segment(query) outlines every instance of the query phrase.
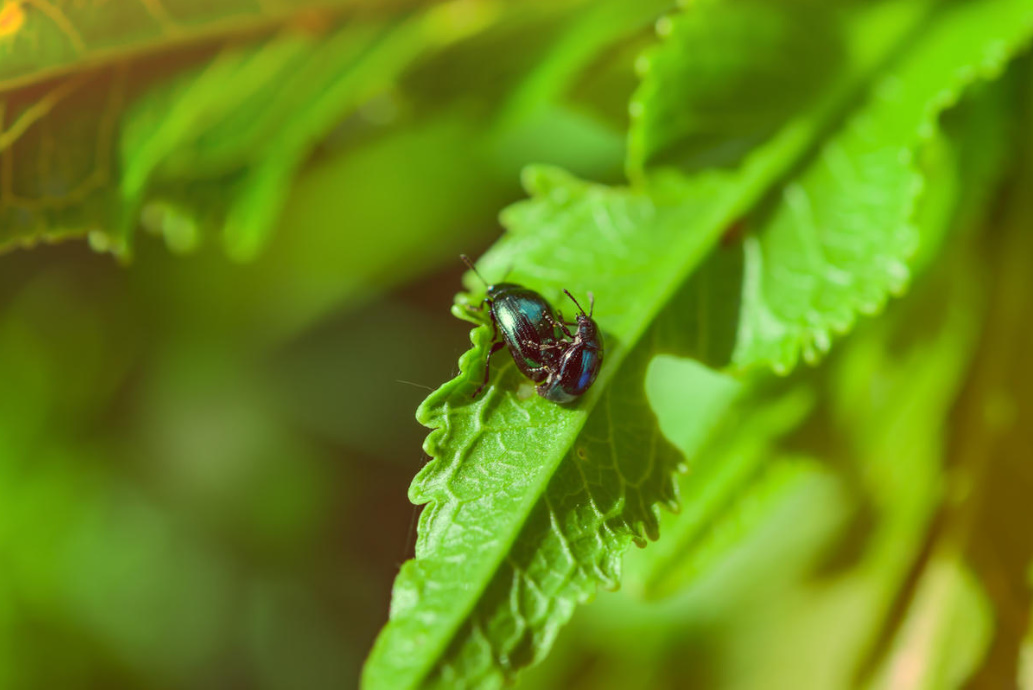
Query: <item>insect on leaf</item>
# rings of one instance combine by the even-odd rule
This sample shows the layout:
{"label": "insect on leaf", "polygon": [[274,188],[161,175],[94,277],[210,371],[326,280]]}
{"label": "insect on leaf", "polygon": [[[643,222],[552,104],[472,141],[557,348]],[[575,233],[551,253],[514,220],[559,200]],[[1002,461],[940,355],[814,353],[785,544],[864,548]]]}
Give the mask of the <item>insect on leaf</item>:
{"label": "insect on leaf", "polygon": [[[431,459],[412,484],[410,499],[423,505],[415,560],[405,564],[396,584],[391,620],[378,638],[363,674],[367,688],[447,687],[461,680],[497,688],[544,655],[576,604],[590,599],[597,587],[617,585],[619,556],[630,543],[655,535],[656,506],[672,501],[670,473],[682,460],[660,433],[642,391],[643,371],[659,345],[650,327],[730,226],[803,159],[850,100],[850,90],[837,83],[818,93],[734,169],[710,169],[688,177],[668,169],[650,175],[647,184],[626,188],[586,183],[553,168],[532,168],[524,180],[532,199],[509,207],[502,216],[509,233],[480,261],[479,270],[489,280],[505,279],[534,288],[556,305],[564,287],[581,296],[591,289],[596,295],[596,318],[606,339],[606,362],[593,388],[576,405],[564,408],[538,399],[512,366],[504,366],[478,400],[469,397],[479,382],[491,332],[487,326],[473,331],[474,348],[460,359],[462,374],[425,400],[417,418],[433,429],[425,447]],[[858,22],[844,48],[852,84],[860,87],[869,71],[902,46],[897,44],[925,16],[909,13],[888,39],[882,22]],[[1015,4],[994,4],[1008,20],[1014,20]],[[883,7],[856,9],[878,16]],[[907,49],[923,57],[922,42]],[[663,73],[650,71],[647,79],[662,80]]]}

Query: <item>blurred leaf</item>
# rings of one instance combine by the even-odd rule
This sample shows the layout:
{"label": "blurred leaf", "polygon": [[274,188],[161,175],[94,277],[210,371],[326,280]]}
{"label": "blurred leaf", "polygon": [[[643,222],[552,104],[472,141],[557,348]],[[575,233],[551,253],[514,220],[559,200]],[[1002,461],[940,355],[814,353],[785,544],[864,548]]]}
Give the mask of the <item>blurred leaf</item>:
{"label": "blurred leaf", "polygon": [[981,587],[961,561],[956,559],[935,558],[925,568],[916,593],[880,678],[873,682],[872,688],[920,690],[947,689],[961,687],[973,672],[989,645],[993,623],[992,607]]}
{"label": "blurred leaf", "polygon": [[[204,4],[185,0],[148,0],[132,3],[101,4],[32,2],[22,0],[5,3],[0,10],[0,22],[5,42],[5,55],[0,72],[0,91],[8,91],[20,86],[45,80],[56,74],[89,69],[99,64],[121,61],[145,53],[176,48],[187,42],[249,32],[295,17],[325,13],[328,6],[351,7],[369,5],[368,0],[300,0],[287,5],[256,0],[213,0]],[[395,8],[416,3],[404,0],[391,0],[389,4]]]}
{"label": "blurred leaf", "polygon": [[547,104],[559,101],[576,77],[603,49],[611,46],[629,34],[635,33],[646,27],[671,5],[670,0],[649,0],[645,2],[629,3],[618,0],[602,0],[591,5],[578,15],[575,20],[552,45],[544,58],[510,94],[505,105],[505,113],[500,120],[501,129],[526,116],[528,112]]}
{"label": "blurred leaf", "polygon": [[[725,429],[701,448],[677,444],[687,457],[694,460],[692,472],[678,480],[682,507],[679,513],[662,517],[664,538],[642,553],[629,558],[627,580],[630,591],[648,598],[667,597],[689,585],[696,576],[710,570],[776,509],[776,504],[793,493],[793,487],[815,468],[791,459],[772,463],[778,438],[798,426],[813,405],[813,395],[802,389],[772,400],[765,398],[760,405],[747,395],[741,409],[724,416]],[[682,390],[692,390],[697,400],[709,400],[705,390],[696,385]],[[664,368],[664,377],[671,377],[669,366]],[[660,362],[653,362],[659,376]]]}
{"label": "blurred leaf", "polygon": [[[555,39],[537,66],[507,95],[494,132],[501,155],[505,156],[511,152],[533,150],[537,152],[535,162],[562,165],[574,172],[580,172],[554,153],[558,147],[570,147],[570,135],[563,126],[567,120],[591,122],[599,133],[597,145],[585,148],[589,151],[617,147],[623,156],[623,129],[608,127],[579,102],[574,102],[573,88],[595,62],[611,53],[631,36],[642,34],[671,4],[670,0],[652,0],[630,3],[623,0],[605,0],[590,5]],[[628,94],[618,91],[607,96],[617,99],[625,113]],[[616,59],[625,59],[630,77],[632,57],[621,52]]]}
{"label": "blurred leaf", "polygon": [[[0,640],[9,632],[14,635],[13,657],[8,668],[0,667],[0,679],[8,671],[16,680],[12,687],[43,687],[50,679],[59,687],[90,687],[99,676],[107,687],[196,686],[211,679],[211,664],[225,662],[225,645],[246,641],[247,634],[269,635],[256,621],[241,620],[242,594],[263,590],[263,569],[241,569],[244,564],[197,513],[147,495],[102,464],[113,448],[52,442],[18,448],[0,445],[0,498],[5,510],[0,522],[0,560],[5,565],[0,580]],[[271,687],[317,688],[329,680],[344,683],[357,672],[357,659],[343,661],[339,647],[332,650],[310,643],[317,637],[327,643],[340,633],[310,612],[322,608],[309,592],[298,592],[289,610],[265,611],[261,624],[278,630],[288,626],[292,636],[309,641],[302,655],[323,672],[319,684],[299,673],[294,686],[276,685]],[[31,635],[36,618],[68,630],[67,639]],[[295,660],[300,654],[283,641],[274,658]],[[277,479],[281,489],[296,483],[297,467]],[[112,670],[120,670],[134,680],[117,682]],[[5,619],[5,605],[11,605],[13,615]],[[296,590],[298,575],[287,572]],[[53,649],[47,642],[64,642]],[[18,457],[30,460],[19,466]]]}
{"label": "blurred leaf", "polygon": [[[227,621],[231,582],[228,566],[156,507],[128,488],[95,476],[93,490],[82,493],[78,516],[62,526],[54,553],[56,573],[75,572],[75,576],[59,583],[58,601],[70,616],[116,649],[122,661],[135,668],[183,680],[198,671],[217,648],[220,628]],[[147,574],[144,578],[127,578],[127,573]]]}
{"label": "blurred leaf", "polygon": [[[744,384],[733,377],[711,370],[691,359],[663,354],[653,357],[646,375],[645,385],[651,407],[656,411],[659,425],[665,436],[688,458],[696,458],[714,430],[728,415],[736,400],[744,395]],[[691,397],[685,394],[691,390]],[[696,420],[687,424],[687,420]]]}
{"label": "blurred leaf", "polygon": [[431,36],[426,15],[400,24],[348,23],[328,36],[300,35],[291,29],[253,47],[225,49],[206,65],[144,95],[127,113],[121,144],[123,174],[121,181],[122,202],[130,210],[140,207],[146,193],[159,193],[163,185],[174,187],[193,179],[228,178],[223,182],[231,199],[225,211],[224,234],[228,255],[237,260],[251,260],[265,244],[284,207],[292,181],[316,143],[348,114],[390,84],[400,70],[444,36]]}
{"label": "blurred leaf", "polygon": [[941,130],[919,152],[918,163],[925,181],[914,221],[920,235],[917,251],[909,262],[915,275],[928,270],[939,255],[952,229],[970,233],[979,229],[1014,159],[1012,138],[1015,134],[1015,79],[1009,79],[975,86],[959,106],[945,114]]}
{"label": "blurred leaf", "polygon": [[624,142],[621,134],[573,106],[565,103],[551,105],[543,104],[510,127],[494,133],[491,141],[487,142],[492,148],[490,152],[497,168],[508,170],[518,170],[528,163],[555,165],[580,175],[609,180],[619,178],[624,154]]}
{"label": "blurred leaf", "polygon": [[[0,173],[0,247],[88,234],[95,249],[125,253],[140,217],[168,236],[170,245],[186,251],[195,245],[201,229],[225,227],[228,252],[241,261],[255,257],[278,219],[295,175],[314,147],[348,114],[391,85],[404,68],[426,52],[480,29],[489,18],[472,6],[459,13],[448,3],[396,21],[358,14],[342,24],[334,11],[271,12],[268,30],[256,36],[244,19],[251,14],[262,16],[257,2],[230,0],[225,28],[215,7],[204,13],[190,7],[183,11],[224,31],[244,32],[246,41],[235,40],[175,54],[175,62],[114,60],[110,65],[77,64],[75,74],[0,95],[1,121],[11,123],[0,139],[0,150],[6,162]],[[179,42],[190,37],[177,29],[176,9],[152,2],[132,6],[146,19],[139,36],[128,29],[131,40],[145,40],[152,24]],[[70,27],[70,20],[49,4],[37,3],[23,8],[39,24],[43,20]],[[180,202],[170,215],[163,206],[170,199]],[[95,19],[112,22],[105,11],[97,10]],[[142,20],[134,14],[127,17],[125,27]]]}
{"label": "blurred leaf", "polygon": [[889,293],[903,292],[909,276],[906,260],[916,251],[917,239],[913,223],[914,208],[922,181],[915,159],[919,145],[935,133],[936,119],[974,80],[995,78],[1033,31],[1033,4],[1025,0],[1003,0],[989,3],[960,3],[946,8],[888,73],[880,77],[873,87],[869,101],[849,118],[842,130],[822,145],[819,157],[782,190],[782,202],[761,222],[755,237],[747,238],[747,267],[741,337],[735,359],[738,366],[766,365],[783,374],[794,368],[800,353],[810,363],[829,350],[833,334],[849,331],[858,313],[872,314],[881,309]]}
{"label": "blurred leaf", "polygon": [[[1028,232],[1031,204],[1028,194],[1010,194],[997,215],[986,264],[986,317],[979,348],[963,397],[956,404],[949,448],[948,496],[939,518],[926,571],[956,561],[956,571],[973,573],[968,599],[979,598],[985,620],[975,639],[961,632],[974,626],[944,619],[964,615],[974,607],[933,574],[925,576],[935,583],[923,589],[921,581],[909,604],[908,614],[896,635],[897,646],[882,664],[880,679],[888,686],[900,680],[916,687],[1009,686],[1016,682],[1021,629],[1026,624],[1018,610],[1028,606],[1029,592],[1026,572],[1033,549],[1033,538],[1023,530],[1014,530],[1028,512],[1028,499],[1033,482],[1023,449],[1029,445],[1029,374],[1025,362],[1031,339],[1029,323],[1033,285],[1028,268],[1033,238]],[[1022,158],[1013,182],[1015,190],[1028,189],[1033,169],[1029,139],[1021,136],[1016,143]],[[932,590],[944,599],[934,613],[927,590]],[[1023,111],[1030,113],[1027,93]],[[1017,76],[1028,78],[1028,71],[1020,71]]]}
{"label": "blurred leaf", "polygon": [[664,41],[641,57],[638,66],[644,79],[631,105],[633,122],[629,135],[628,169],[632,179],[641,179],[647,168],[671,165],[687,170],[737,163],[746,153],[779,130],[826,87],[830,79],[848,80],[850,66],[843,64],[839,17],[836,4],[795,0],[748,0],[741,2],[706,0],[685,7],[684,11],[660,21],[658,31]]}
{"label": "blurred leaf", "polygon": [[[765,632],[758,631],[759,638],[782,640],[766,659],[767,669],[791,673],[779,659],[794,648],[825,649],[820,664],[807,660],[809,681],[799,686],[817,688],[854,684],[869,652],[887,625],[919,559],[944,493],[943,466],[945,435],[957,396],[962,389],[976,345],[978,281],[959,278],[959,271],[971,271],[972,247],[959,240],[947,260],[940,260],[936,273],[879,319],[854,332],[827,370],[828,399],[810,431],[835,463],[850,498],[851,519],[840,537],[818,561],[819,583],[806,583],[797,609]],[[833,626],[840,626],[836,639],[825,639]]]}
{"label": "blurred leaf", "polygon": [[[219,602],[226,602],[225,570],[181,530],[174,529],[167,515],[160,514],[132,489],[96,468],[96,459],[85,449],[74,450],[51,443],[21,447],[18,455],[4,457],[0,463],[0,500],[6,508],[0,526],[0,549],[5,565],[5,589],[0,596],[13,596],[19,604],[19,619],[32,611],[73,621],[108,642],[122,662],[138,669],[151,668],[167,677],[194,672],[214,650],[216,627],[225,613]],[[19,466],[16,458],[27,456],[30,461]],[[182,606],[188,598],[199,605]]]}
{"label": "blurred leaf", "polygon": [[[234,347],[264,352],[289,340],[336,312],[357,307],[383,293],[446,266],[457,266],[457,254],[486,239],[499,207],[520,189],[485,161],[482,133],[477,122],[459,112],[444,112],[435,117],[315,159],[298,178],[268,249],[249,263],[230,262],[219,246],[203,245],[187,262],[149,241],[139,244],[136,260],[128,268],[134,295],[159,306],[149,326],[154,333],[173,338],[199,329],[235,340]],[[445,158],[454,164],[441,166]]]}

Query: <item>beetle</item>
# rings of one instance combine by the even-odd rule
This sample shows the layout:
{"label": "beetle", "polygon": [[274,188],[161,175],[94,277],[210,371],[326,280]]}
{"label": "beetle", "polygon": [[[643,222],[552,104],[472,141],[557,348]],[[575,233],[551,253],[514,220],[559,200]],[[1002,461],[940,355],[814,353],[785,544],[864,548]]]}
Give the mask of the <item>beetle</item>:
{"label": "beetle", "polygon": [[587,314],[570,292],[564,289],[565,294],[574,302],[580,312],[576,318],[577,331],[573,334],[569,331],[561,313],[558,326],[566,337],[570,338],[570,342],[564,342],[559,346],[542,346],[560,350],[559,364],[550,369],[547,377],[536,389],[541,397],[556,403],[565,403],[573,401],[585,393],[595,381],[602,364],[604,351],[602,334],[592,317],[594,313],[594,295],[589,293],[590,309]]}
{"label": "beetle", "polygon": [[[489,381],[491,357],[503,347],[507,346],[519,370],[536,384],[541,384],[557,372],[566,347],[551,305],[537,292],[513,283],[489,284],[479,273],[466,255],[460,255],[461,259],[487,286],[487,294],[480,307],[467,307],[477,312],[487,304],[493,328],[493,344],[486,357],[484,380],[471,396],[476,398]],[[501,331],[502,341],[497,341]]]}

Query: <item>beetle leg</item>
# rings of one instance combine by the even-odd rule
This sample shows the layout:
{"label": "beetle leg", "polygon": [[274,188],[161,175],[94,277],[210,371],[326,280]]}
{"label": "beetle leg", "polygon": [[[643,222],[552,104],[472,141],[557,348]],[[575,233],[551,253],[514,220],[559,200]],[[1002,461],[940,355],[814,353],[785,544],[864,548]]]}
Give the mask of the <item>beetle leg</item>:
{"label": "beetle leg", "polygon": [[561,312],[557,311],[559,318],[558,322],[550,315],[546,315],[545,317],[553,327],[559,327],[566,336],[573,339],[574,335],[570,332],[565,323],[565,320]]}
{"label": "beetle leg", "polygon": [[562,342],[545,343],[530,341],[532,340],[525,340],[521,342],[525,347],[532,348],[536,348],[540,351],[559,348],[564,348],[569,344]]}
{"label": "beetle leg", "polygon": [[479,305],[475,306],[468,304],[463,305],[468,311],[477,312],[482,312],[484,309],[484,305],[486,304],[490,305],[492,303],[491,299],[486,297],[482,301]]}
{"label": "beetle leg", "polygon": [[[490,316],[493,327],[493,332],[492,341],[496,341],[499,335],[498,328],[498,324],[497,320],[493,311],[489,311]],[[489,302],[489,300],[485,299],[484,302]]]}
{"label": "beetle leg", "polygon": [[470,398],[476,398],[487,384],[490,376],[490,360],[492,355],[504,347],[505,343],[501,341],[493,344],[486,358],[484,381],[474,392]]}
{"label": "beetle leg", "polygon": [[[544,377],[542,378],[546,378],[552,373],[547,367],[542,366],[538,367],[535,367],[530,370],[531,373],[536,375],[540,372],[544,372]],[[534,376],[529,376],[533,381],[538,382],[538,379]]]}
{"label": "beetle leg", "polygon": [[577,322],[567,322],[561,311],[557,311],[560,319],[561,327],[565,335],[571,338],[574,338],[574,335],[568,330],[567,326],[572,326],[577,324]]}

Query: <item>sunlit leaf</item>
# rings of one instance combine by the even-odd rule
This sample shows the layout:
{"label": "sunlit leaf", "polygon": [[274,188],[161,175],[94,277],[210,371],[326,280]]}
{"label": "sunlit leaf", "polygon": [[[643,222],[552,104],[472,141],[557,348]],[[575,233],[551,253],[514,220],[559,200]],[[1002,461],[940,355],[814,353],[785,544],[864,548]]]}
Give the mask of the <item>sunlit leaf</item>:
{"label": "sunlit leaf", "polygon": [[[851,93],[840,84],[820,94],[732,171],[711,170],[688,178],[667,171],[639,187],[613,188],[585,183],[552,169],[533,169],[526,178],[533,199],[509,208],[502,217],[510,232],[481,262],[480,271],[490,280],[506,279],[535,287],[551,300],[559,300],[561,288],[596,293],[596,317],[606,337],[606,363],[593,389],[575,406],[563,409],[537,398],[512,367],[506,368],[476,402],[468,399],[478,382],[490,336],[487,327],[473,333],[474,348],[460,359],[461,376],[436,391],[421,407],[420,420],[434,429],[425,447],[431,458],[409,492],[415,503],[425,503],[415,561],[405,564],[397,582],[391,618],[367,663],[364,680],[368,687],[446,686],[468,677],[494,688],[545,653],[575,604],[589,598],[597,585],[615,586],[620,553],[630,543],[655,532],[655,505],[671,502],[670,480],[641,480],[638,496],[627,493],[637,478],[677,466],[680,457],[665,445],[650,415],[636,411],[644,397],[633,384],[649,354],[649,326],[727,229],[807,154]],[[852,84],[899,46],[885,38],[851,54]],[[990,22],[983,39],[998,30],[1016,37],[1029,29],[1012,27],[1017,11],[1014,3],[1000,2],[992,13],[1007,29]],[[916,62],[945,59],[921,40],[904,52]],[[847,45],[861,44],[868,30],[884,35],[884,24],[861,22]],[[939,110],[920,97],[921,112],[913,117],[920,125]],[[951,64],[961,71],[969,62],[964,54]],[[958,30],[949,14],[940,30]],[[932,30],[929,41],[941,40]]]}
{"label": "sunlit leaf", "polygon": [[[606,334],[606,362],[628,359],[623,368],[611,367],[604,395],[598,385],[588,394],[598,413],[587,419],[586,403],[568,410],[520,392],[520,377],[512,366],[476,402],[470,399],[491,332],[483,327],[474,331],[475,348],[464,355],[459,365],[466,374],[438,391],[421,407],[420,420],[436,428],[425,447],[433,457],[447,451],[450,463],[436,457],[421,472],[409,494],[416,503],[434,499],[421,516],[417,560],[407,564],[398,579],[391,622],[367,666],[365,682],[371,686],[404,687],[426,684],[447,686],[455,677],[476,678],[493,687],[544,652],[576,603],[590,597],[599,583],[616,586],[621,551],[632,541],[656,536],[656,502],[674,503],[671,475],[681,456],[662,437],[646,401],[642,381],[652,348],[645,344],[629,356],[616,335],[642,324],[642,314],[619,309],[622,292],[628,298],[635,274],[628,274],[624,289],[618,284],[595,286],[598,318]],[[661,232],[673,233],[682,221],[680,205],[659,205],[647,196],[627,192],[617,195],[545,169],[528,179],[540,199],[510,210],[507,221],[513,228],[531,228],[530,218],[551,218],[552,233],[578,233],[584,215],[608,216],[616,243],[628,246],[622,256],[643,256],[631,248],[644,239],[632,231],[646,218]],[[470,608],[459,617],[456,601],[466,600]],[[459,561],[465,575],[448,575]],[[449,640],[457,635],[465,644],[449,647]],[[411,650],[399,655],[393,644]],[[576,295],[584,289],[572,283]]]}
{"label": "sunlit leaf", "polygon": [[916,161],[920,145],[934,134],[938,116],[973,82],[998,76],[1014,52],[1026,42],[1033,28],[1033,5],[1026,0],[1001,0],[988,3],[963,3],[946,9],[892,68],[872,85],[868,102],[849,117],[840,132],[822,144],[815,161],[781,189],[781,201],[772,212],[758,219],[755,235],[746,240],[747,263],[741,336],[735,362],[741,366],[767,365],[784,374],[792,369],[801,353],[810,363],[829,350],[833,336],[850,329],[859,313],[877,313],[889,295],[904,291],[909,277],[908,261],[917,248],[913,211],[923,182]]}

